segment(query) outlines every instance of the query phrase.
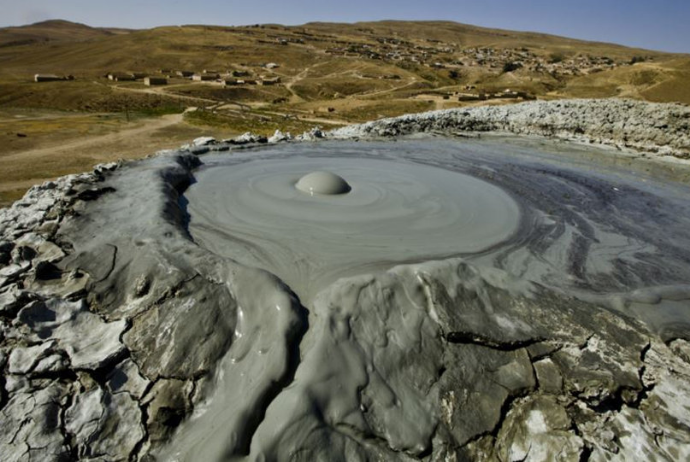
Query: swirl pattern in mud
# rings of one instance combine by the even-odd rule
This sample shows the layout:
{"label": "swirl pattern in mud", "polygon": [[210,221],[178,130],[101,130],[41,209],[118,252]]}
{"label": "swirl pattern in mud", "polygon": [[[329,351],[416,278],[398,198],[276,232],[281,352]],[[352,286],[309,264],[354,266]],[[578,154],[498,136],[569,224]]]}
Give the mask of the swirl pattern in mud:
{"label": "swirl pattern in mud", "polygon": [[[277,274],[306,302],[329,283],[344,276],[390,268],[396,264],[459,256],[484,265],[501,268],[520,278],[567,290],[586,299],[635,313],[656,329],[681,330],[690,316],[681,306],[690,289],[690,212],[683,198],[683,187],[651,181],[600,163],[596,173],[581,159],[588,149],[514,140],[510,143],[486,141],[463,142],[333,143],[277,147],[260,152],[230,156],[207,156],[186,196],[190,218],[189,229],[196,242],[215,253]],[[352,192],[337,196],[305,195],[293,187],[300,177],[311,170],[332,169],[352,183]],[[643,300],[657,300],[652,308],[639,305]]]}
{"label": "swirl pattern in mud", "polygon": [[[196,242],[216,253],[261,267],[279,276],[303,298],[341,276],[390,266],[396,262],[434,258],[485,250],[509,238],[517,228],[520,216],[519,208],[510,196],[492,184],[468,175],[398,159],[377,159],[357,157],[339,157],[335,154],[329,157],[298,157],[256,160],[225,165],[222,160],[196,172],[197,182],[189,188],[186,197],[189,202],[190,230]],[[306,194],[295,187],[299,179],[310,172],[325,169],[336,172],[352,187],[348,193],[335,195]],[[246,251],[244,258],[238,250]]]}

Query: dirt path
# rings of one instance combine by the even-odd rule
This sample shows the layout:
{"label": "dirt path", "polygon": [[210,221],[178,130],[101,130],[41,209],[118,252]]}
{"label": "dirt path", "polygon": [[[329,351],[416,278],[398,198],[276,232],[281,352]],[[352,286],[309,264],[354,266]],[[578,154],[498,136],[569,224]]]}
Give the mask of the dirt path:
{"label": "dirt path", "polygon": [[192,102],[196,104],[201,103],[219,104],[219,101],[211,99],[170,93],[164,90],[171,88],[180,87],[188,85],[187,83],[183,84],[171,85],[164,87],[144,88],[144,89],[124,87],[122,86],[114,85],[110,87],[118,91],[138,93],[169,97],[169,98]]}
{"label": "dirt path", "polygon": [[351,123],[351,122],[343,120],[314,117],[295,112],[290,114],[286,113],[270,111],[265,111],[266,114],[269,114],[283,117],[287,119],[293,116],[297,116],[297,120],[316,123],[320,123],[330,125],[347,125]]}
{"label": "dirt path", "polygon": [[183,143],[202,135],[218,136],[223,135],[204,128],[191,126],[183,122],[183,114],[173,114],[154,119],[132,122],[132,126],[113,133],[75,138],[59,139],[59,134],[50,144],[5,155],[0,156],[0,170],[3,174],[0,178],[0,207],[6,206],[23,195],[30,186],[67,174],[87,171],[97,164],[116,160],[141,158],[158,150],[178,147]]}
{"label": "dirt path", "polygon": [[394,87],[389,89],[377,91],[355,95],[351,95],[351,97],[357,97],[363,99],[368,99],[372,97],[375,97],[395,92],[406,88],[412,86],[417,83],[417,79],[412,77],[409,82],[397,87]]}
{"label": "dirt path", "polygon": [[116,143],[121,143],[125,141],[139,136],[147,132],[151,132],[175,125],[180,124],[183,120],[183,114],[170,114],[154,119],[147,120],[136,127],[122,130],[114,133],[70,141],[57,146],[27,150],[0,157],[1,164],[19,161],[25,161],[30,159],[43,157],[47,155],[54,156],[71,151],[89,149],[87,148]]}
{"label": "dirt path", "polygon": [[320,64],[315,64],[307,67],[298,74],[293,77],[285,83],[285,87],[291,94],[290,102],[295,103],[304,102],[305,100],[300,96],[292,89],[293,85],[303,80],[308,74],[312,69]]}

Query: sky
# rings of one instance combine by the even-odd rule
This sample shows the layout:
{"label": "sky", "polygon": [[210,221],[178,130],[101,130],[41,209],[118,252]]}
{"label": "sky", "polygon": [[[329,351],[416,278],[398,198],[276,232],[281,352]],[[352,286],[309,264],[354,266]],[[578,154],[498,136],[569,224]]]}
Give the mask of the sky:
{"label": "sky", "polygon": [[388,19],[413,20],[447,20],[487,27],[514,30],[541,32],[581,39],[616,43],[629,46],[665,51],[690,53],[690,0],[415,0],[310,0],[296,1],[274,0],[112,0],[0,0],[0,27],[28,24],[49,19],[64,19],[99,27],[147,28],[165,25],[200,24],[217,25],[242,25],[264,23],[295,25],[313,21],[352,22]]}

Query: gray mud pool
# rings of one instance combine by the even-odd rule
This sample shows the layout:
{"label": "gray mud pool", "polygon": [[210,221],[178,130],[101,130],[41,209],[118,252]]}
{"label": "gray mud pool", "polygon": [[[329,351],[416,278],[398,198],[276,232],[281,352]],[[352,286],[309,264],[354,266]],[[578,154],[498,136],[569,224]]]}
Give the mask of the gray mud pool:
{"label": "gray mud pool", "polygon": [[[640,318],[657,330],[687,331],[690,326],[690,188],[686,185],[663,181],[616,166],[615,153],[600,153],[603,158],[593,162],[595,149],[511,138],[502,140],[464,141],[335,142],[314,144],[287,144],[239,154],[205,155],[204,164],[194,173],[196,181],[185,194],[191,236],[199,245],[215,253],[276,274],[307,304],[321,289],[341,277],[388,269],[398,264],[459,257],[481,266],[501,269],[518,278],[543,284],[573,295],[596,301]],[[334,172],[348,182],[352,189],[344,194],[306,194],[295,186],[304,175],[320,171]]]}

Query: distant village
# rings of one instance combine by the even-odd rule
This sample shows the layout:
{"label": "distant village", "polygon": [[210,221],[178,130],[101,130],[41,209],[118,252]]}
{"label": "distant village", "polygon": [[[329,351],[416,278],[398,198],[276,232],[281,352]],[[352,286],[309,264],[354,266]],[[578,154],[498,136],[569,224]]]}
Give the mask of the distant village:
{"label": "distant village", "polygon": [[533,72],[548,73],[554,76],[576,76],[605,71],[621,66],[630,65],[645,59],[641,57],[628,61],[616,61],[610,58],[585,55],[568,58],[558,54],[547,57],[540,56],[524,48],[500,49],[490,48],[473,48],[457,49],[453,46],[444,45],[438,46],[426,46],[414,45],[403,40],[379,38],[380,46],[349,43],[342,46],[328,48],[326,52],[333,55],[364,58],[373,60],[396,61],[422,65],[439,69],[461,69],[465,67],[478,67],[508,72],[522,68]]}
{"label": "distant village", "polygon": [[[331,35],[310,33],[306,30],[284,28],[280,26],[257,26],[236,28],[237,33],[244,35],[256,43],[281,47],[292,45],[303,46],[311,42],[328,55],[341,57],[384,61],[405,69],[423,66],[448,74],[452,79],[461,79],[464,69],[477,68],[496,74],[519,71],[546,74],[555,78],[586,75],[631,65],[650,58],[639,56],[630,60],[614,59],[604,56],[551,54],[546,57],[526,48],[463,47],[455,43],[448,43],[431,39],[415,43],[400,38],[375,36],[373,30],[357,29],[365,35],[360,41],[342,40]],[[151,74],[135,72],[110,72],[103,77],[116,82],[140,81],[149,86],[167,85],[170,79],[182,79],[225,86],[262,85],[278,85],[282,83],[281,77],[270,73],[280,65],[271,62],[259,65],[267,72],[257,75],[246,66],[242,69],[222,71],[207,69],[201,71],[172,69],[161,69]],[[502,98],[534,99],[533,95],[508,89],[495,93],[485,93],[471,85],[465,85],[463,90],[445,94],[444,98],[455,97],[460,101],[471,101]],[[63,77],[50,74],[35,74],[35,82],[41,82],[73,79],[72,75]],[[391,74],[377,77],[385,79],[401,79],[399,75]]]}
{"label": "distant village", "polygon": [[[285,45],[294,44],[305,44],[309,42],[321,42],[327,47],[325,51],[330,55],[415,64],[441,69],[446,68],[480,67],[500,71],[512,71],[521,68],[534,72],[548,73],[555,77],[560,76],[576,76],[605,71],[621,66],[631,65],[650,58],[641,56],[628,60],[617,60],[604,56],[577,55],[573,57],[566,57],[561,54],[554,54],[547,57],[541,56],[525,48],[463,47],[456,43],[448,43],[428,38],[425,44],[414,43],[397,37],[382,37],[374,35],[374,30],[361,28],[357,31],[369,35],[365,38],[370,42],[340,40],[332,36],[310,33],[305,30],[287,29],[293,35],[267,34],[265,39],[257,39],[256,43]],[[256,34],[251,28],[237,30],[248,35]],[[255,26],[254,28],[280,29],[280,26]]]}
{"label": "distant village", "polygon": [[[187,70],[161,69],[151,74],[143,72],[109,72],[102,77],[115,82],[133,82],[138,81],[142,82],[147,86],[154,86],[167,85],[170,79],[184,79],[193,82],[200,82],[213,83],[225,86],[252,85],[277,85],[282,83],[281,77],[273,75],[262,75],[254,77],[250,71],[240,70],[219,71],[206,69],[198,72]],[[35,74],[34,82],[44,82],[74,80],[74,76],[58,76],[54,74]],[[261,66],[269,71],[279,67],[277,63],[266,63]]]}

